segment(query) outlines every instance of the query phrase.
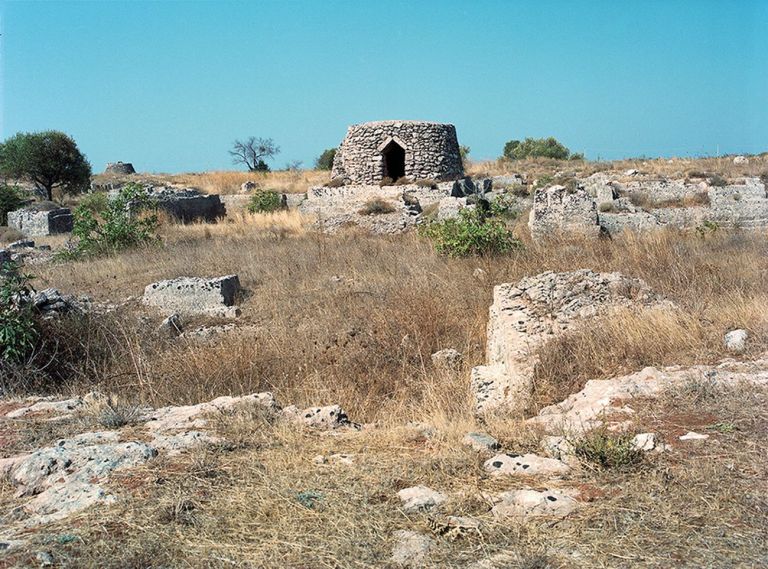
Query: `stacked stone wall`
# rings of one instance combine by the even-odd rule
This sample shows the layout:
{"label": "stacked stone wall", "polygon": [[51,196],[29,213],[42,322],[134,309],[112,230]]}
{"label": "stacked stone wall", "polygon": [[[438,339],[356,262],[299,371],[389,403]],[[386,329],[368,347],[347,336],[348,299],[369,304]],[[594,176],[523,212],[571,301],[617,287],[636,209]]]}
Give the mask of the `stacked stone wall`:
{"label": "stacked stone wall", "polygon": [[383,121],[352,125],[349,129],[335,156],[332,172],[332,178],[341,178],[355,184],[376,184],[387,176],[385,160],[383,152],[392,141],[402,147],[405,152],[405,177],[415,180],[421,179],[450,180],[461,178],[464,174],[455,127],[451,124],[447,124],[413,121]]}

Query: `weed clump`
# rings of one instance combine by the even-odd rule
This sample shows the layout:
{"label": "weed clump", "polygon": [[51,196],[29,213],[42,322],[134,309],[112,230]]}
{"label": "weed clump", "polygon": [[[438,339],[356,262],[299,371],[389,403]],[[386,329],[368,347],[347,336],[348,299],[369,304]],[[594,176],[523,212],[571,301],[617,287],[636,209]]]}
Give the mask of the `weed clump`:
{"label": "weed clump", "polygon": [[488,256],[504,254],[521,246],[519,241],[507,227],[504,221],[492,215],[486,215],[478,208],[470,209],[466,208],[460,211],[458,217],[437,221],[421,226],[420,231],[421,235],[430,239],[438,252],[453,257]]}
{"label": "weed clump", "polygon": [[387,214],[395,212],[395,207],[390,203],[382,199],[376,198],[365,203],[358,213],[361,215],[376,215]]}
{"label": "weed clump", "polygon": [[637,448],[633,442],[633,435],[625,433],[618,434],[609,432],[605,429],[596,429],[588,433],[584,437],[572,442],[574,454],[587,464],[600,469],[622,470],[638,465],[643,459],[643,451]]}
{"label": "weed clump", "polygon": [[104,207],[100,197],[77,207],[74,212],[74,224],[72,234],[78,240],[74,247],[59,254],[60,258],[68,259],[109,254],[144,244],[148,244],[157,240],[156,231],[158,220],[156,213],[156,204],[143,187],[137,184],[127,184],[100,212],[95,210]]}
{"label": "weed clump", "polygon": [[268,213],[280,210],[285,208],[285,202],[281,194],[273,190],[263,190],[259,189],[254,192],[247,206],[247,211],[251,213]]}

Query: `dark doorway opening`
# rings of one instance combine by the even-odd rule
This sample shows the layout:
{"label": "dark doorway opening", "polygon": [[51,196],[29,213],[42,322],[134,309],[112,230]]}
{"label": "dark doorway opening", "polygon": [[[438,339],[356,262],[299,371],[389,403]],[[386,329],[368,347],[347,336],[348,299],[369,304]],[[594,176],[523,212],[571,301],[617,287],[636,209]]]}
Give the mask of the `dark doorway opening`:
{"label": "dark doorway opening", "polygon": [[384,168],[383,176],[391,178],[394,181],[405,176],[405,149],[392,139],[382,151]]}

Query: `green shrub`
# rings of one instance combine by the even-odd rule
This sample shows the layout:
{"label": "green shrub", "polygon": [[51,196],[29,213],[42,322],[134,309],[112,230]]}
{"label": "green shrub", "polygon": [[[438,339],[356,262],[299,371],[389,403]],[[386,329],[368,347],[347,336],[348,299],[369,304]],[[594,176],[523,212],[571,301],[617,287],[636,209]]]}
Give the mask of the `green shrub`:
{"label": "green shrub", "polygon": [[38,335],[38,330],[34,316],[32,303],[23,301],[32,293],[29,283],[30,276],[19,274],[15,265],[7,262],[2,268],[0,276],[0,358],[7,363],[16,364],[23,362],[29,355],[33,349]]}
{"label": "green shrub", "polygon": [[364,204],[363,208],[360,209],[358,213],[361,215],[376,215],[393,213],[395,211],[395,207],[390,203],[382,199],[377,198],[369,201]]}
{"label": "green shrub", "polygon": [[507,219],[514,219],[518,217],[519,213],[514,207],[514,199],[511,195],[503,194],[497,197],[490,202],[490,215],[497,217],[503,217]]}
{"label": "green shrub", "polygon": [[74,212],[73,236],[78,240],[74,249],[62,254],[64,258],[76,258],[85,255],[102,255],[156,241],[157,216],[155,212],[157,206],[140,184],[128,184],[122,188],[116,197],[109,202],[105,210],[100,213],[95,213],[90,209],[82,205],[77,207]]}
{"label": "green shrub", "polygon": [[251,197],[247,206],[247,211],[251,213],[264,213],[273,212],[284,208],[285,205],[281,194],[273,190],[262,190],[260,189],[255,191]]}
{"label": "green shrub", "polygon": [[0,225],[7,225],[7,213],[20,209],[24,202],[23,198],[19,190],[15,187],[4,184],[0,185]]}
{"label": "green shrub", "polygon": [[320,156],[316,159],[315,163],[315,167],[319,170],[331,170],[332,168],[336,152],[336,148],[330,148],[322,152]]}
{"label": "green shrub", "polygon": [[568,148],[553,137],[539,139],[527,138],[523,141],[515,140],[508,141],[505,145],[503,151],[503,156],[508,159],[516,160],[528,158],[539,157],[550,158],[562,160],[572,159],[575,160],[583,160],[583,154],[572,154]]}
{"label": "green shrub", "polygon": [[484,256],[502,254],[517,248],[521,245],[502,220],[492,216],[486,216],[478,209],[461,209],[458,217],[429,223],[420,227],[420,234],[430,239],[439,253],[455,257]]}
{"label": "green shrub", "polygon": [[610,432],[605,429],[596,429],[586,434],[583,438],[577,440],[572,443],[574,454],[584,462],[602,469],[625,469],[635,465],[643,460],[643,451],[635,447],[633,443],[633,435],[625,433],[618,434]]}
{"label": "green shrub", "polygon": [[103,214],[109,208],[109,198],[107,192],[92,192],[84,195],[80,200],[78,205],[83,208],[90,211],[95,214]]}

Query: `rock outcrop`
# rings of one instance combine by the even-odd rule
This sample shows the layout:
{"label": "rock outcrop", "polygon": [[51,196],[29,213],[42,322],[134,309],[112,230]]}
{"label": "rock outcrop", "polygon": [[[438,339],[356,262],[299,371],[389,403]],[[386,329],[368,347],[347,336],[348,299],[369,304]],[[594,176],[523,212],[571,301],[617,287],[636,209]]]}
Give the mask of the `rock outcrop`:
{"label": "rock outcrop", "polygon": [[503,410],[520,412],[528,405],[531,394],[534,369],[538,361],[536,352],[545,342],[574,327],[578,322],[620,307],[655,305],[661,300],[642,280],[626,277],[618,273],[597,273],[587,270],[562,273],[547,272],[536,276],[524,278],[516,284],[502,284],[494,288],[494,302],[490,309],[486,355],[486,365],[472,369],[472,388],[476,403],[476,410],[480,413]]}
{"label": "rock outcrop", "polygon": [[570,190],[563,186],[552,186],[535,192],[528,223],[531,235],[534,240],[576,235],[592,238],[598,237],[600,233],[596,203],[583,189]]}

